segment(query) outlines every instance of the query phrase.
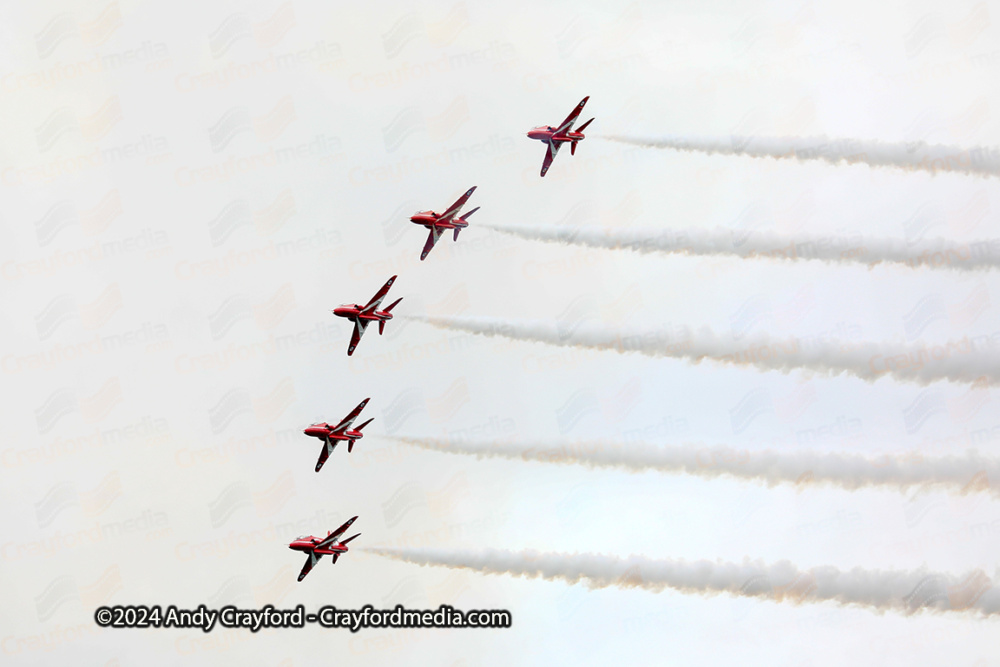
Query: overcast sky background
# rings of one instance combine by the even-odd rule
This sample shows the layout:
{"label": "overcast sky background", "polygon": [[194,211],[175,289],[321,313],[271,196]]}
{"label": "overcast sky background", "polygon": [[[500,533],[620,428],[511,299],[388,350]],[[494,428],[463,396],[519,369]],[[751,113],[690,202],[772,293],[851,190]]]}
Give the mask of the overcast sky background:
{"label": "overcast sky background", "polygon": [[[290,666],[333,660],[384,666],[414,659],[446,665],[571,663],[988,665],[997,663],[995,622],[962,615],[879,615],[868,610],[568,584],[408,565],[361,551],[375,546],[533,549],[661,558],[790,561],[795,565],[995,572],[1000,517],[991,494],[779,486],[433,453],[395,443],[383,435],[552,441],[610,438],[796,451],[996,455],[996,389],[789,374],[468,336],[397,318],[346,356],[350,327],[329,312],[340,303],[365,302],[394,273],[398,315],[475,315],[675,332],[707,326],[719,335],[831,336],[855,341],[940,342],[1000,331],[995,273],[639,254],[535,243],[477,228],[477,223],[681,230],[722,228],[809,236],[971,240],[997,237],[1000,183],[996,178],[674,152],[615,144],[601,135],[818,136],[996,147],[1000,86],[999,4],[990,2],[522,3],[322,3],[295,0],[242,3],[6,3],[0,10],[0,141],[3,415],[0,652],[17,663],[158,664],[261,661]],[[226,631],[100,631],[91,616],[99,604],[242,606],[506,608],[514,615],[509,630]],[[320,444],[300,433],[311,421],[338,421],[366,396],[372,424],[351,455],[339,447],[319,474],[313,472]],[[424,263],[418,259],[427,232],[407,221],[417,209],[443,210],[473,184],[478,211],[457,244],[445,235]],[[304,558],[286,547],[297,534],[324,534],[355,514],[362,535],[333,569],[325,558],[301,584],[294,581]],[[545,147],[523,136],[534,125],[559,123],[584,95],[592,96],[580,121],[596,116],[575,156],[564,149],[544,180],[538,177]]]}

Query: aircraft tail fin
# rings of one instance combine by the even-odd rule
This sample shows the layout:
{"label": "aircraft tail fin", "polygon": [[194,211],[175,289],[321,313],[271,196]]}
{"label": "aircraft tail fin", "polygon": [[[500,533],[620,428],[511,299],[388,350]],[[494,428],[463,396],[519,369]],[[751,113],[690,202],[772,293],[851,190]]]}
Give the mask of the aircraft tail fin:
{"label": "aircraft tail fin", "polygon": [[[582,134],[585,129],[592,123],[595,118],[592,118],[574,131]],[[578,139],[571,142],[571,155],[575,155],[575,151],[580,140]]]}
{"label": "aircraft tail fin", "polygon": [[460,217],[458,221],[456,221],[456,225],[453,236],[453,240],[457,241],[460,231],[468,226],[468,218],[477,211],[481,207],[477,207]]}
{"label": "aircraft tail fin", "polygon": [[[359,425],[355,430],[359,432],[363,430],[365,426],[367,426],[375,418],[371,418]],[[348,442],[348,451],[350,454],[353,450],[353,447],[357,439],[350,439]]]}
{"label": "aircraft tail fin", "polygon": [[[392,309],[401,301],[402,301],[402,297],[401,297],[385,308],[384,313],[391,313]],[[386,319],[379,319],[379,334],[382,335],[384,331]]]}

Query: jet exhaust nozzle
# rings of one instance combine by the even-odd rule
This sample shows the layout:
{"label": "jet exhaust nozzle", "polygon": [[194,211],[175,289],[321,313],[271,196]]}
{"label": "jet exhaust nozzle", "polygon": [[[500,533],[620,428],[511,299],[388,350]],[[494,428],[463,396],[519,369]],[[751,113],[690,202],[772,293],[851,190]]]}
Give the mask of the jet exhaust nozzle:
{"label": "jet exhaust nozzle", "polygon": [[402,297],[401,297],[385,308],[384,312],[387,313],[391,313],[391,312],[395,306],[399,304],[402,300]]}

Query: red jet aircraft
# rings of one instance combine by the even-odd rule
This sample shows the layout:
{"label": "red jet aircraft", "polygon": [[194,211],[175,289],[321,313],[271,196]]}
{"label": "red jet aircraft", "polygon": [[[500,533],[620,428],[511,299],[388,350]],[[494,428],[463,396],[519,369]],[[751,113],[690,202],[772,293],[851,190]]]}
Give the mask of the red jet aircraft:
{"label": "red jet aircraft", "polygon": [[305,435],[319,438],[323,440],[325,444],[321,452],[315,468],[315,472],[319,471],[335,448],[342,441],[347,441],[349,454],[351,452],[356,440],[363,437],[362,429],[373,420],[371,418],[352,430],[350,427],[370,399],[366,398],[346,417],[339,424],[317,423],[311,425],[304,430]]}
{"label": "red jet aircraft", "polygon": [[457,219],[455,217],[475,190],[477,186],[473,186],[446,211],[440,215],[432,211],[421,211],[415,214],[410,218],[411,222],[424,226],[429,230],[429,235],[419,259],[424,260],[444,232],[450,229],[454,229],[453,241],[457,241],[460,230],[468,227],[468,218],[479,209],[479,206]]}
{"label": "red jet aircraft", "polygon": [[336,563],[339,555],[348,551],[347,543],[359,536],[360,532],[340,542],[336,541],[351,525],[359,517],[355,516],[349,520],[334,532],[329,532],[325,538],[321,538],[313,536],[300,536],[288,545],[290,549],[309,553],[308,558],[298,576],[298,581],[302,581],[323,555],[332,555],[332,563]]}
{"label": "red jet aircraft", "polygon": [[345,304],[332,311],[334,315],[347,318],[354,323],[354,329],[348,350],[348,356],[352,355],[363,334],[370,322],[379,321],[379,335],[383,333],[385,321],[392,319],[391,311],[403,298],[398,299],[382,311],[376,310],[398,276],[393,275],[387,282],[365,306],[354,304]]}
{"label": "red jet aircraft", "polygon": [[527,133],[528,138],[542,141],[547,144],[547,150],[541,170],[541,177],[545,176],[557,153],[562,143],[571,142],[571,154],[575,154],[575,150],[577,143],[585,138],[583,132],[594,119],[590,119],[577,130],[572,130],[572,125],[577,119],[590,96],[586,96],[563,122],[559,127],[541,126],[534,128]]}

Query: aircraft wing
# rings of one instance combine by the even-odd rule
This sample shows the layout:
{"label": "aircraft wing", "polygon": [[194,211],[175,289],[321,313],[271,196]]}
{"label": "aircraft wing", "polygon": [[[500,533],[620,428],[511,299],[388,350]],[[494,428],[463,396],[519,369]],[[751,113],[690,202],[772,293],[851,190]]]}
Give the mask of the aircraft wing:
{"label": "aircraft wing", "polygon": [[436,226],[433,226],[430,231],[419,259],[424,260],[439,239],[443,232],[444,231]]}
{"label": "aircraft wing", "polygon": [[362,411],[371,398],[366,398],[346,417],[338,424],[334,427],[334,431],[340,431],[349,428]]}
{"label": "aircraft wing", "polygon": [[472,195],[477,186],[473,186],[463,195],[443,214],[439,218],[440,221],[448,221],[458,213]]}
{"label": "aircraft wing", "polygon": [[570,130],[582,111],[582,110],[589,99],[589,95],[581,101],[557,129],[556,134],[564,133]]}
{"label": "aircraft wing", "polygon": [[338,443],[332,441],[328,438],[324,438],[324,445],[316,465],[315,470],[318,473],[326,461],[333,452]]}
{"label": "aircraft wing", "polygon": [[309,552],[307,559],[298,577],[298,581],[302,581],[305,577],[319,561],[322,557],[322,554],[317,554],[314,552]]}
{"label": "aircraft wing", "polygon": [[369,321],[359,319],[354,322],[354,328],[348,351],[348,356],[352,355],[363,334],[369,323]]}
{"label": "aircraft wing", "polygon": [[346,531],[358,517],[356,516],[350,519],[315,546],[316,549],[323,549],[327,548],[336,542],[338,538],[346,532]]}
{"label": "aircraft wing", "polygon": [[547,142],[547,151],[543,163],[541,171],[541,176],[544,177],[552,163],[559,150],[560,146],[559,142]]}
{"label": "aircraft wing", "polygon": [[387,293],[394,282],[397,276],[393,275],[387,282],[366,305],[361,312],[364,313],[370,313],[375,310],[384,298]]}

